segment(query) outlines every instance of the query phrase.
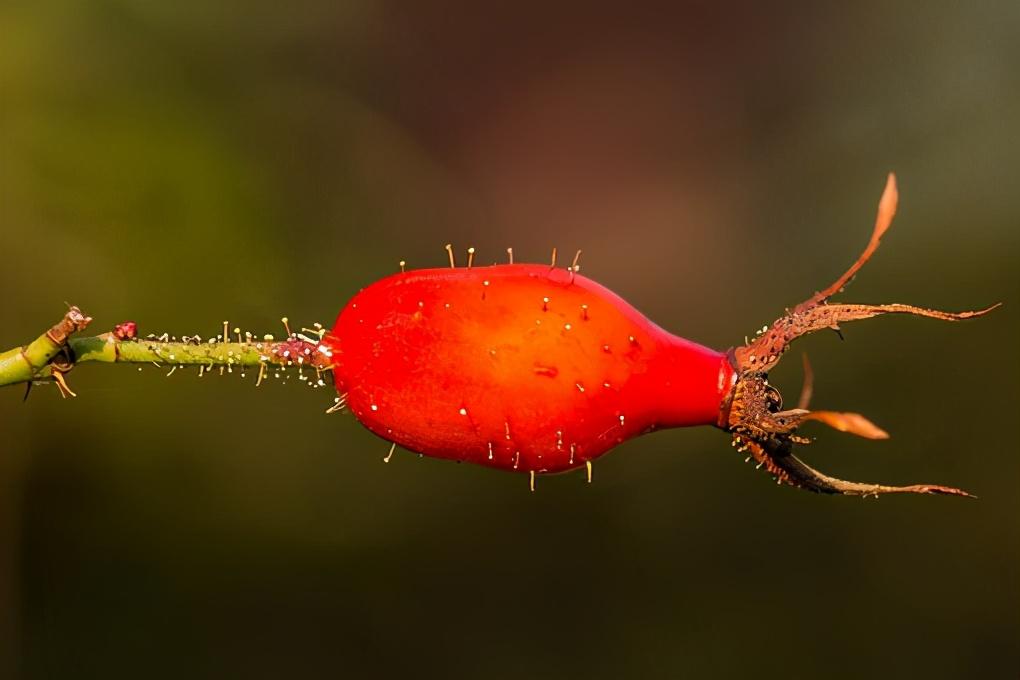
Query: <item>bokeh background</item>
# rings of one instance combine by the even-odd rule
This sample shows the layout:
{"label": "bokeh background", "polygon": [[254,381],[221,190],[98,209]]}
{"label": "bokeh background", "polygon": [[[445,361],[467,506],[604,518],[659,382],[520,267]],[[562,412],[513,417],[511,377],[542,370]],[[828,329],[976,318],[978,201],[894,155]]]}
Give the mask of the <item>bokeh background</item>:
{"label": "bokeh background", "polygon": [[[882,248],[843,299],[969,309],[1002,299],[1007,306],[984,320],[957,325],[910,318],[883,318],[803,341],[817,372],[816,406],[864,412],[894,435],[884,443],[822,431],[806,458],[830,473],[867,481],[948,483],[973,490],[980,501],[905,496],[871,501],[820,497],[777,486],[732,451],[724,434],[708,429],[661,432],[626,444],[597,464],[591,487],[577,474],[547,478],[529,495],[526,478],[399,453],[383,465],[387,447],[348,416],[323,416],[332,396],[292,384],[254,388],[251,379],[89,364],[70,376],[81,397],[62,402],[55,389],[0,389],[0,677],[844,677],[1015,678],[1020,670],[1018,257],[1020,253],[1020,6],[1015,2],[628,3],[609,8],[581,2],[162,2],[158,0],[6,0],[0,11],[0,347],[20,345],[58,319],[67,300],[93,314],[98,331],[132,318],[144,332],[214,333],[224,319],[257,332],[278,332],[279,317],[329,323],[347,298],[406,259],[414,267],[443,265],[445,243],[478,248],[480,262],[501,260],[508,245],[526,261],[583,248],[583,271],[620,293],[664,327],[712,346],[728,347],[840,274],[865,244],[887,170],[899,172],[902,211]],[[800,384],[799,362],[791,356],[775,377],[792,400]]]}

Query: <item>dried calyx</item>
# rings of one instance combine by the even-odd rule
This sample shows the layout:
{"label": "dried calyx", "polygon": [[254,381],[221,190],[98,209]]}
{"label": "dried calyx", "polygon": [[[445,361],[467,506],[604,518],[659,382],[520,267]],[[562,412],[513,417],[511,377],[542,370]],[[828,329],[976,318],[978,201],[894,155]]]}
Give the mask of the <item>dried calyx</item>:
{"label": "dried calyx", "polygon": [[805,359],[805,386],[796,409],[782,410],[782,401],[777,390],[768,383],[768,375],[793,341],[802,336],[824,329],[840,332],[840,324],[890,313],[902,313],[950,321],[956,321],[981,316],[996,308],[998,303],[984,310],[953,313],[900,304],[871,305],[855,304],[828,304],[829,298],[842,290],[876,250],[882,236],[890,226],[895,213],[898,197],[894,175],[890,174],[880,202],[875,226],[870,242],[858,259],[836,282],[790,310],[771,325],[762,328],[753,340],[730,351],[730,357],[737,374],[737,379],[721,410],[718,425],[732,434],[734,446],[772,474],[776,481],[820,493],[869,496],[887,493],[928,493],[970,496],[967,492],[951,487],[926,484],[899,486],[850,482],[830,477],[806,465],[791,453],[795,444],[807,444],[811,441],[795,433],[805,421],[819,421],[835,429],[871,439],[884,439],[889,435],[860,414],[841,412],[808,410],[811,392],[810,370]]}

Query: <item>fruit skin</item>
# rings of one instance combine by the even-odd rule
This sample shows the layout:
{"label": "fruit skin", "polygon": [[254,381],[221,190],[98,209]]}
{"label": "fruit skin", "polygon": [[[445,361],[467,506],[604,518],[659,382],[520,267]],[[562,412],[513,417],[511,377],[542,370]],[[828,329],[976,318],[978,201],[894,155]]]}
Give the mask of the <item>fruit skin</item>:
{"label": "fruit skin", "polygon": [[332,353],[337,388],[358,420],[376,434],[414,452],[523,472],[561,472],[581,466],[629,438],[660,428],[714,424],[736,375],[726,355],[666,332],[605,287],[572,271],[543,265],[517,264],[486,267],[415,270],[387,277],[362,290],[348,303],[323,341]]}

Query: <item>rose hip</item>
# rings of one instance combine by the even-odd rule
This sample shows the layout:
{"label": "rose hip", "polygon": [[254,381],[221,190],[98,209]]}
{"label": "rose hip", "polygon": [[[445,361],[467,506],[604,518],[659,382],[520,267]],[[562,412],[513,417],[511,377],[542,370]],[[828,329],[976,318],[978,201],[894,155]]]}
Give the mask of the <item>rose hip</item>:
{"label": "rose hip", "polygon": [[840,330],[839,324],[888,313],[903,313],[945,320],[977,317],[991,310],[951,313],[900,304],[872,305],[830,303],[875,251],[895,212],[898,197],[893,175],[889,176],[870,243],[855,263],[837,281],[758,331],[753,341],[721,353],[662,330],[610,290],[577,273],[576,261],[571,267],[511,263],[486,267],[472,267],[473,248],[466,268],[456,268],[450,250],[450,268],[402,272],[374,283],[351,299],[321,343],[330,357],[340,399],[332,411],[345,404],[367,428],[389,441],[421,454],[529,473],[554,473],[587,465],[590,479],[591,461],[627,439],[663,427],[715,425],[731,433],[734,446],[783,483],[817,492],[859,495],[900,492],[969,495],[959,489],[933,485],[890,486],[842,481],[816,471],[792,454],[793,445],[811,443],[796,430],[810,420],[871,439],[889,436],[858,413],[807,410],[811,389],[807,379],[798,408],[783,410],[781,397],[766,378],[794,339],[822,329]]}
{"label": "rose hip", "polygon": [[411,450],[438,457],[467,461],[508,470],[558,472],[581,466],[628,438],[659,428],[713,424],[736,374],[726,355],[668,333],[604,287],[572,271],[546,265],[520,264],[466,269],[432,269],[396,274],[367,287],[348,303],[329,336],[337,384],[353,414],[370,430]]}

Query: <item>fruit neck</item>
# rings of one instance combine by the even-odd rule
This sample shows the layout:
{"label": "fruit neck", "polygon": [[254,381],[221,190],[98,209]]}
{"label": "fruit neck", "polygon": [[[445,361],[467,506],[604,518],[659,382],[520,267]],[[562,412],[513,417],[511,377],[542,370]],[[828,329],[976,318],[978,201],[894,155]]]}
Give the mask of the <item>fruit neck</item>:
{"label": "fruit neck", "polygon": [[736,374],[727,354],[676,336],[672,336],[659,364],[655,369],[659,402],[662,406],[661,425],[667,427],[678,427],[717,424],[720,411],[732,388]]}

